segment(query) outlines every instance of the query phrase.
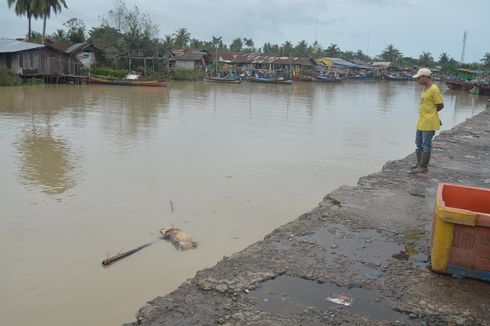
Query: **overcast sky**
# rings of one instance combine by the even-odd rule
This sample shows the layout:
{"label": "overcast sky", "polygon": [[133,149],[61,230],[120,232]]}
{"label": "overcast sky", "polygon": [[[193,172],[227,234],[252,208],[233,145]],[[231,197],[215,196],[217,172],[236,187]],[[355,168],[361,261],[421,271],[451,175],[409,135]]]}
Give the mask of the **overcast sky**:
{"label": "overcast sky", "polygon": [[[390,42],[405,55],[417,58],[423,51],[431,53],[436,60],[444,52],[459,61],[462,53],[464,31],[468,32],[464,62],[480,62],[486,52],[490,52],[490,20],[488,16],[490,12],[490,0],[300,0],[216,0],[210,1],[192,0],[168,1],[145,0],[125,0],[127,7],[137,6],[141,13],[149,14],[153,22],[159,26],[160,36],[173,33],[180,27],[186,27],[193,38],[205,41],[211,40],[212,36],[221,37],[228,46],[235,37],[253,38],[256,47],[262,47],[265,41],[281,45],[288,40],[295,44],[303,39],[311,45],[316,39],[324,49],[333,42],[343,50],[355,51],[359,49],[371,56],[379,54]],[[69,19],[75,17],[82,20],[87,25],[87,30],[101,23],[100,17],[115,7],[113,0],[65,0],[69,8],[54,16],[47,22],[47,34],[55,33]],[[13,8],[9,9],[6,0],[0,0],[0,37],[15,38],[24,36],[27,32],[27,17],[16,17]],[[32,26],[35,31],[42,32],[42,20],[33,20]]]}

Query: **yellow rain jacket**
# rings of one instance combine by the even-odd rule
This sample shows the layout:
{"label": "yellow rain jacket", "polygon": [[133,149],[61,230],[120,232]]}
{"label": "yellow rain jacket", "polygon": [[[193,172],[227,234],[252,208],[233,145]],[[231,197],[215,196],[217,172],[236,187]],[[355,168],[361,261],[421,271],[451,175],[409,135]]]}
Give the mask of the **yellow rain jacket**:
{"label": "yellow rain jacket", "polygon": [[440,91],[438,87],[433,83],[432,86],[426,90],[422,90],[419,111],[419,119],[417,125],[417,129],[423,131],[435,131],[440,129],[440,122],[439,115],[437,109],[437,104],[442,104],[443,102],[442,96]]}

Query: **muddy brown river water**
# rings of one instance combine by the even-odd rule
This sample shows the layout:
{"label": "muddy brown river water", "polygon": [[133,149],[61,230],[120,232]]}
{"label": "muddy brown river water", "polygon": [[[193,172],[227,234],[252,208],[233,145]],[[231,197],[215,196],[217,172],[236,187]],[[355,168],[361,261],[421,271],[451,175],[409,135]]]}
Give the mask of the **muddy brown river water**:
{"label": "muddy brown river water", "polygon": [[[56,85],[0,88],[0,297],[0,324],[12,326],[29,325],[116,325],[133,320],[135,312],[146,300],[169,293],[198,270],[213,265],[225,255],[230,255],[261,239],[272,230],[314,207],[327,193],[343,184],[354,185],[359,177],[379,170],[386,161],[406,156],[412,151],[420,88],[415,82],[374,82],[346,81],[339,84],[297,83],[290,85],[265,85],[249,83],[226,85],[198,82],[171,82],[166,89],[154,88]],[[445,130],[484,110],[487,98],[449,91],[441,84],[446,106],[440,114]],[[105,268],[100,263],[107,257],[157,239],[159,228],[176,225],[198,241],[198,249],[179,253],[170,243],[161,240],[133,255]]]}

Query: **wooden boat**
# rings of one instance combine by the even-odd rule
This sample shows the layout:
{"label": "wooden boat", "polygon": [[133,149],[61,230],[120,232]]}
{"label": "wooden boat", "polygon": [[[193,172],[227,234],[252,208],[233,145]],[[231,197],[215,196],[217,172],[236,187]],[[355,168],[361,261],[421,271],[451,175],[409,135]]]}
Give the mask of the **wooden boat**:
{"label": "wooden boat", "polygon": [[313,81],[318,82],[323,82],[338,83],[342,81],[342,78],[334,76],[331,76],[320,75],[313,77]]}
{"label": "wooden boat", "polygon": [[292,80],[295,81],[311,81],[309,82],[313,81],[313,77],[309,76],[297,75],[293,75]]}
{"label": "wooden boat", "polygon": [[228,77],[204,77],[204,81],[208,82],[227,83],[235,84],[239,84],[241,83],[241,79],[240,78]]}
{"label": "wooden boat", "polygon": [[138,86],[161,87],[166,87],[166,80],[160,80],[138,79],[120,79],[112,78],[97,76],[88,76],[88,83],[91,84],[115,85],[128,86]]}
{"label": "wooden boat", "polygon": [[395,74],[389,74],[385,73],[384,75],[383,73],[383,79],[387,80],[396,81],[403,81],[416,80],[410,76],[412,75],[403,74],[399,73]]}
{"label": "wooden boat", "polygon": [[458,90],[470,90],[471,86],[471,82],[466,80],[456,79],[447,79],[445,82],[449,89]]}
{"label": "wooden boat", "polygon": [[254,76],[256,77],[251,76],[247,78],[248,81],[253,82],[267,83],[284,84],[292,84],[292,80],[291,79],[287,79],[283,77],[274,78],[272,77],[262,77]]}
{"label": "wooden boat", "polygon": [[470,90],[472,87],[472,83],[471,81],[477,76],[478,72],[463,68],[461,68],[457,70],[458,74],[457,76],[450,77],[445,80],[447,87],[454,90]]}

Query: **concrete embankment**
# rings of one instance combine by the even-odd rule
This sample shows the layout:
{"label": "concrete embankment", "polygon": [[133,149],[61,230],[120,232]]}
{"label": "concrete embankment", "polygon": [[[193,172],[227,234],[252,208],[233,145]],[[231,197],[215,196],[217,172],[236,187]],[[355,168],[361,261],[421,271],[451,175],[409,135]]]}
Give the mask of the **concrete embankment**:
{"label": "concrete embankment", "polygon": [[490,189],[490,110],[485,111],[436,137],[429,172],[425,174],[411,175],[408,170],[414,159],[414,155],[386,163],[381,172],[361,178],[355,187],[343,186],[328,194],[318,207],[268,234],[264,239],[233,255],[224,259],[211,268],[202,270],[169,295],[151,300],[140,309],[136,316],[138,325],[211,325],[215,324],[272,325],[490,325],[490,284],[479,280],[460,279],[430,271],[429,244],[432,217],[437,185],[442,182],[456,183]]}

